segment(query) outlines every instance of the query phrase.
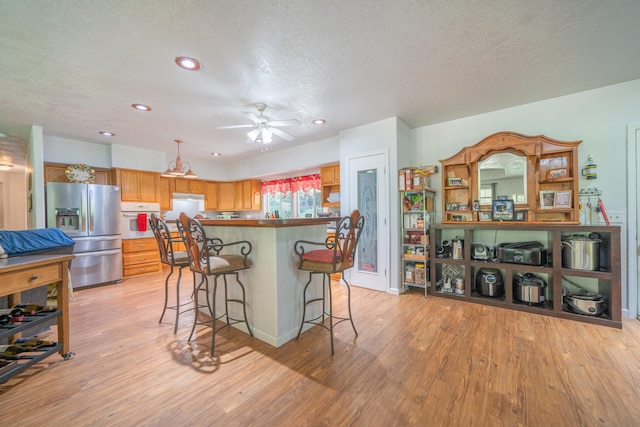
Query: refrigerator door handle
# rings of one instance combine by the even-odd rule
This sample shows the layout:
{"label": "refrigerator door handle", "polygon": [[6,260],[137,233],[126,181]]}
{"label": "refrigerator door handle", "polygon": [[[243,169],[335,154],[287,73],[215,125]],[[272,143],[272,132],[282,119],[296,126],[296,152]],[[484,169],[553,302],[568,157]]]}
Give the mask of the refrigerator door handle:
{"label": "refrigerator door handle", "polygon": [[79,225],[79,231],[83,234],[81,235],[86,235],[87,231],[86,214],[87,205],[84,199],[86,193],[84,191],[80,193],[79,214],[78,220],[79,222],[78,227]]}
{"label": "refrigerator door handle", "polygon": [[93,198],[94,199],[93,195],[93,191],[92,189],[88,189],[88,215],[89,227],[89,231],[93,231],[95,230],[94,219]]}

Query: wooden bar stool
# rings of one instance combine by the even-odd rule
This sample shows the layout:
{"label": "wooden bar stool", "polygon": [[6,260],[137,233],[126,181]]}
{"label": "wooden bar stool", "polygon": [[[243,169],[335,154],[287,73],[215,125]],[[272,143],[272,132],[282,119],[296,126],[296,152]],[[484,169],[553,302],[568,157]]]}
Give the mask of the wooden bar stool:
{"label": "wooden bar stool", "polygon": [[[246,306],[246,295],[245,288],[239,277],[238,272],[250,268],[250,260],[248,256],[252,250],[251,242],[245,240],[225,243],[220,238],[208,238],[202,225],[197,219],[191,218],[183,212],[179,215],[178,228],[185,242],[191,270],[194,274],[198,272],[201,276],[201,282],[196,286],[194,299],[196,312],[192,329],[188,341],[190,341],[198,324],[212,327],[211,355],[214,355],[216,333],[222,329],[238,323],[244,323],[250,335],[253,336],[251,328],[247,319]],[[221,276],[224,283],[224,313],[217,316],[215,311],[218,280]],[[230,298],[228,291],[229,283],[226,276],[235,276],[235,281],[241,290],[241,298]],[[229,303],[242,305],[243,315],[242,319],[232,317],[229,312]],[[210,320],[197,321],[201,307],[207,309],[210,315]],[[204,291],[206,296],[205,302],[200,301],[200,291]],[[225,323],[221,327],[216,327],[216,321],[223,319]],[[213,289],[210,288],[209,277],[213,277]]]}
{"label": "wooden bar stool", "polygon": [[[186,251],[177,251],[173,248],[184,241],[180,238],[172,238],[168,227],[166,223],[163,219],[152,213],[149,219],[150,225],[157,242],[160,254],[160,259],[163,264],[170,266],[170,271],[165,280],[165,294],[164,307],[159,322],[161,323],[167,309],[176,310],[174,329],[174,335],[177,331],[179,315],[191,309],[192,300],[180,303],[180,285],[183,269],[189,266],[189,260]],[[176,285],[176,305],[172,306],[168,306],[169,280],[173,274],[176,267],[178,271],[178,275]],[[193,276],[194,289],[195,287],[195,273]],[[189,308],[183,310],[187,305]]]}
{"label": "wooden bar stool", "polygon": [[[364,218],[358,210],[354,210],[350,216],[342,217],[337,224],[335,236],[327,238],[325,242],[316,242],[301,240],[294,243],[294,250],[298,257],[297,265],[298,269],[309,271],[309,279],[303,290],[303,311],[301,324],[296,339],[299,339],[303,327],[305,323],[321,326],[330,331],[331,349],[331,354],[334,355],[333,327],[343,321],[349,320],[356,335],[358,334],[353,321],[350,302],[351,298],[350,286],[343,273],[348,269],[353,267],[356,248],[364,225]],[[348,305],[348,317],[341,317],[333,315],[333,306],[330,275],[339,272],[347,287]],[[312,282],[314,273],[322,275],[322,297],[307,299],[307,290]],[[318,302],[322,302],[322,314],[314,318],[306,320],[306,309],[308,305]],[[329,318],[329,326],[325,325],[325,318]]]}

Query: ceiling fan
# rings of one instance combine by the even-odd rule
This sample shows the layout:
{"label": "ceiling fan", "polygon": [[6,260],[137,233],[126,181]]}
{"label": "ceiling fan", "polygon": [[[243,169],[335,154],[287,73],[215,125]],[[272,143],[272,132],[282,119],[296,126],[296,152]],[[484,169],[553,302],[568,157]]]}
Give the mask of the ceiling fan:
{"label": "ceiling fan", "polygon": [[279,127],[290,126],[299,126],[300,122],[296,119],[276,120],[271,120],[267,117],[263,115],[264,110],[266,109],[267,105],[263,103],[256,103],[255,106],[259,113],[258,116],[251,112],[242,112],[254,123],[250,124],[223,126],[216,128],[219,129],[246,128],[254,128],[246,134],[248,138],[247,143],[261,142],[265,144],[271,143],[274,135],[278,136],[288,141],[295,139],[293,136],[277,128]]}

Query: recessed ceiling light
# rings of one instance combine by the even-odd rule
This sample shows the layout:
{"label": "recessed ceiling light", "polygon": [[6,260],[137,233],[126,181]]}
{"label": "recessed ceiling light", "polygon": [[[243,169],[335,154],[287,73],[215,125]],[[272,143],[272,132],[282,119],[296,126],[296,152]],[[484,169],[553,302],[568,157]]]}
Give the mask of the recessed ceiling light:
{"label": "recessed ceiling light", "polygon": [[134,103],[134,104],[130,105],[134,108],[141,111],[150,111],[152,110],[151,107],[143,104]]}
{"label": "recessed ceiling light", "polygon": [[213,152],[212,154],[211,152],[211,155],[216,156],[221,156],[222,154],[217,152]]}
{"label": "recessed ceiling light", "polygon": [[312,123],[316,125],[322,125],[326,123],[326,120],[324,119],[316,119],[312,120]]}
{"label": "recessed ceiling light", "polygon": [[178,66],[184,69],[189,70],[198,70],[202,67],[201,66],[200,62],[196,59],[190,57],[180,56],[175,58],[175,61]]}
{"label": "recessed ceiling light", "polygon": [[0,170],[5,171],[7,171],[13,168],[13,165],[11,164],[0,163]]}
{"label": "recessed ceiling light", "polygon": [[100,131],[99,133],[104,136],[115,136],[115,133],[114,133],[107,131]]}

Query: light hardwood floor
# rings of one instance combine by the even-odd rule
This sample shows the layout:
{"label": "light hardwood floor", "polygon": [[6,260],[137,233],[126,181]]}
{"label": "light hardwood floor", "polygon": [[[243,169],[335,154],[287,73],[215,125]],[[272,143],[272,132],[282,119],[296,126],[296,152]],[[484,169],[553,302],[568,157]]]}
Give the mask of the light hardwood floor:
{"label": "light hardwood floor", "polygon": [[[624,319],[622,330],[433,297],[426,299],[417,291],[397,296],[352,287],[354,318],[360,334],[356,339],[348,322],[336,327],[336,355],[330,356],[328,332],[317,326],[277,349],[232,328],[218,335],[215,359],[207,356],[211,330],[202,328],[193,347],[186,343],[193,314],[184,315],[174,336],[171,315],[159,324],[164,273],[153,273],[114,285],[76,291],[71,308],[71,350],[76,353],[68,362],[56,355],[0,387],[0,424],[8,426],[315,426],[635,426],[640,424],[640,321]],[[344,307],[345,286],[334,283],[335,291]],[[186,298],[191,291],[184,285]]]}

